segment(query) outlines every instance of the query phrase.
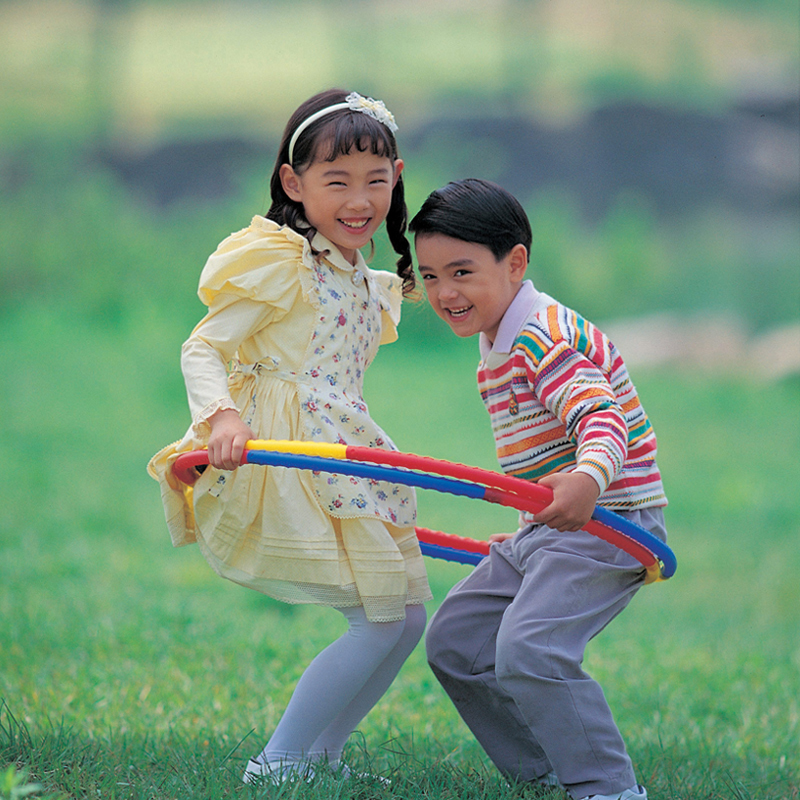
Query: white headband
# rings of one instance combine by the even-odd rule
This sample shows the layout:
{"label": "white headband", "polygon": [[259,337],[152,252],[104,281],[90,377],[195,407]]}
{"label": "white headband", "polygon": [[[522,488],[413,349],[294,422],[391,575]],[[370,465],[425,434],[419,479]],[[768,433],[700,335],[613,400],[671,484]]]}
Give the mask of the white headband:
{"label": "white headband", "polygon": [[375,119],[383,124],[394,134],[398,129],[394,117],[382,101],[366,98],[354,91],[345,98],[345,102],[335,104],[322,109],[305,119],[295,130],[290,141],[288,151],[288,161],[292,164],[294,147],[301,133],[311,124],[318,119],[337,110],[346,109],[363,113]]}

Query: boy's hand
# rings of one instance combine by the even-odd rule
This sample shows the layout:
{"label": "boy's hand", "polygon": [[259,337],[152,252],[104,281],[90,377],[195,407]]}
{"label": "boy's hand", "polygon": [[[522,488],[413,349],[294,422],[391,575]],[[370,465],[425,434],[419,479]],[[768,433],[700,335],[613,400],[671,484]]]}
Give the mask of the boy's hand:
{"label": "boy's hand", "polygon": [[226,470],[234,470],[240,465],[246,442],[255,437],[252,431],[241,419],[237,411],[230,409],[224,409],[217,412],[207,419],[212,429],[207,448],[209,462],[214,468]]}
{"label": "boy's hand", "polygon": [[490,544],[494,543],[498,543],[506,540],[516,535],[516,533],[495,533],[490,536],[488,540]]}
{"label": "boy's hand", "polygon": [[593,478],[587,474],[579,472],[558,473],[542,478],[539,483],[552,489],[554,494],[552,502],[540,512],[534,515],[535,522],[545,524],[560,531],[571,531],[578,530],[589,521],[594,510],[596,501],[600,494],[600,488]]}

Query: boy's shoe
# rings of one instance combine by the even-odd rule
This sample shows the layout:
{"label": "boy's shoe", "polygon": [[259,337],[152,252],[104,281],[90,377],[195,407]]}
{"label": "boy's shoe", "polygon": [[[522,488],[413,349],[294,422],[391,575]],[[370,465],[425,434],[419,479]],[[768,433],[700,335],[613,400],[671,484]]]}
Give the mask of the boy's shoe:
{"label": "boy's shoe", "polygon": [[551,771],[537,778],[536,781],[539,785],[552,787],[564,788],[560,782],[555,772]]}
{"label": "boy's shoe", "polygon": [[270,764],[261,762],[250,758],[242,777],[243,784],[253,784],[266,781],[275,784],[281,784],[294,777],[300,777],[310,781],[314,776],[313,768],[308,763],[288,763],[282,762]]}
{"label": "boy's shoe", "polygon": [[621,793],[609,795],[594,795],[584,798],[584,800],[647,800],[647,793],[644,787],[638,785],[625,790]]}

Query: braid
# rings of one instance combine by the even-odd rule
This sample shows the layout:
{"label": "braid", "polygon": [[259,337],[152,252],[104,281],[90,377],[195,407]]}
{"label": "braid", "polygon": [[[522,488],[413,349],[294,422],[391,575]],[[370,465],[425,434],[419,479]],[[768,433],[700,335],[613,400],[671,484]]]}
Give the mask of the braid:
{"label": "braid", "polygon": [[396,269],[398,275],[402,280],[402,294],[407,297],[412,294],[416,284],[410,245],[405,235],[408,217],[404,196],[404,188],[402,176],[400,176],[393,191],[390,207],[385,223],[387,234],[394,250],[399,254]]}

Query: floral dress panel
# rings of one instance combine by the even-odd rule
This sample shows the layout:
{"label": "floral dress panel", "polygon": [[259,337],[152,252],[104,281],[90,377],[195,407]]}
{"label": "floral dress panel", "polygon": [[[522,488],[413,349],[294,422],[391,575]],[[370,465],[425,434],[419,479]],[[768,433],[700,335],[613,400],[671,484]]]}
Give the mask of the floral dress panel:
{"label": "floral dress panel", "polygon": [[[381,312],[380,295],[374,278],[358,269],[346,271],[327,261],[314,265],[314,276],[321,310],[312,335],[307,362],[307,380],[298,384],[308,440],[396,449],[388,437],[371,419],[362,397],[363,374],[377,353],[381,334]],[[315,483],[317,497],[325,510],[335,516],[376,516],[401,526],[414,525],[414,493],[406,487],[378,481],[333,474],[320,474]]]}

